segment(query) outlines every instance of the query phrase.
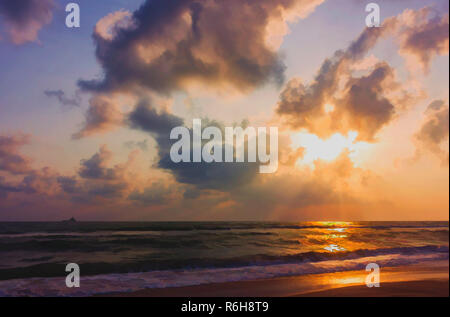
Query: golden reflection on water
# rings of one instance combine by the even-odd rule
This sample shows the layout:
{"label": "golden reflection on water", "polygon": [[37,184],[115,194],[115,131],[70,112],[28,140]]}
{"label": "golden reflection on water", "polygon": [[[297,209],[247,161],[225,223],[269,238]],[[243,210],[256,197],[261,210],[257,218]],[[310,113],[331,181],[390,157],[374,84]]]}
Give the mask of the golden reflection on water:
{"label": "golden reflection on water", "polygon": [[348,236],[346,235],[337,235],[333,234],[328,236],[331,238],[345,238]]}
{"label": "golden reflection on water", "polygon": [[323,248],[326,250],[331,251],[329,252],[345,251],[346,249],[335,244],[331,244]]}
{"label": "golden reflection on water", "polygon": [[348,229],[346,228],[329,228],[326,230],[340,232],[344,232]]}
{"label": "golden reflection on water", "polygon": [[330,279],[331,284],[343,285],[354,284],[361,284],[365,283],[365,279],[364,276],[347,276],[349,277],[335,278]]}
{"label": "golden reflection on water", "polygon": [[335,221],[317,221],[313,222],[310,222],[311,224],[319,226],[328,227],[334,226],[332,227],[342,227],[354,225],[354,223],[353,222]]}
{"label": "golden reflection on water", "polygon": [[346,251],[350,250],[355,249],[356,245],[354,246],[352,242],[347,239],[349,237],[348,232],[354,232],[359,229],[355,227],[355,223],[351,222],[333,221],[320,221],[314,222],[312,224],[319,227],[323,227],[323,229],[318,229],[317,232],[321,234],[311,238],[321,242],[323,250],[325,250],[332,253]]}
{"label": "golden reflection on water", "polygon": [[351,286],[361,285],[365,285],[365,281],[366,277],[365,271],[346,271],[342,272],[338,272],[332,273],[320,274],[315,277],[317,278],[313,283],[317,285],[321,286],[327,287],[325,289],[344,287]]}
{"label": "golden reflection on water", "polygon": [[336,253],[348,251],[353,251],[359,249],[366,249],[369,247],[367,243],[353,238],[359,235],[360,231],[365,229],[359,227],[357,223],[353,222],[333,221],[317,221],[307,223],[313,228],[305,235],[306,240],[311,246],[311,251],[319,251],[332,253]]}

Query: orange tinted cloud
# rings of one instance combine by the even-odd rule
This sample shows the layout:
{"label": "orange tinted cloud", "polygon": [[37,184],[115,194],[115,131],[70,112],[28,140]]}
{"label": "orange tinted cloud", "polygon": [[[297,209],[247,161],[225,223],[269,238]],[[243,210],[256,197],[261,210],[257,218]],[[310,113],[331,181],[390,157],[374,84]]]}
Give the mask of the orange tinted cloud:
{"label": "orange tinted cloud", "polygon": [[425,151],[430,151],[439,157],[443,164],[448,166],[449,162],[448,142],[446,146],[445,143],[449,138],[449,106],[442,100],[434,100],[428,107],[425,113],[426,117],[422,125],[419,130],[415,135],[415,139],[417,143],[417,157]]}
{"label": "orange tinted cloud", "polygon": [[[399,112],[405,110],[424,96],[423,91],[417,87],[410,87],[397,81],[394,70],[387,62],[377,61],[370,63],[363,59],[379,40],[390,35],[400,41],[400,53],[407,49],[411,54],[419,52],[427,63],[437,54],[437,47],[439,52],[443,54],[446,40],[448,45],[448,34],[442,31],[446,23],[448,29],[448,16],[434,18],[429,16],[429,8],[416,11],[408,10],[397,16],[386,19],[381,28],[367,28],[344,50],[337,50],[334,55],[323,62],[313,81],[306,85],[300,78],[294,78],[289,81],[281,93],[276,112],[288,125],[295,129],[305,128],[310,132],[326,138],[336,132],[340,132],[346,134],[351,131],[358,131],[358,140],[372,142],[380,130],[394,119]],[[366,74],[355,78],[354,71],[360,71],[363,65],[367,65]],[[414,23],[418,20],[422,21],[418,26]]]}

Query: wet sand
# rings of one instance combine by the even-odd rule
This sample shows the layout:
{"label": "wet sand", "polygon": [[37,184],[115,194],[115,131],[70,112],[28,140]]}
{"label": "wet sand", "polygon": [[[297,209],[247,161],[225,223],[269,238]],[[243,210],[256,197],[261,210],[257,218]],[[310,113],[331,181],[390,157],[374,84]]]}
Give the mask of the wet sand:
{"label": "wet sand", "polygon": [[328,290],[303,294],[300,296],[315,297],[449,297],[449,284],[448,280],[437,280],[408,281],[406,282],[389,282],[382,285],[382,287],[376,288],[369,288],[364,285],[337,288]]}

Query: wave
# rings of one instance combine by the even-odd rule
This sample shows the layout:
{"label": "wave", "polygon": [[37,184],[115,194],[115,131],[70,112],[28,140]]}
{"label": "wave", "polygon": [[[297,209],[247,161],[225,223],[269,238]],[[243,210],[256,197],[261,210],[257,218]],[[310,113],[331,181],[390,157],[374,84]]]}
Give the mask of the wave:
{"label": "wave", "polygon": [[[121,273],[144,272],[164,270],[189,270],[213,268],[236,268],[250,266],[256,266],[261,267],[273,265],[288,264],[313,263],[327,261],[343,261],[369,257],[397,255],[408,256],[422,255],[424,256],[431,255],[448,256],[449,252],[448,246],[430,246],[410,247],[404,247],[373,249],[360,249],[353,251],[325,252],[312,251],[286,255],[255,254],[223,258],[210,258],[206,257],[196,258],[189,258],[185,257],[175,258],[172,257],[166,258],[161,254],[161,258],[144,259],[122,262],[95,262],[79,263],[83,270],[83,275],[91,275]],[[0,280],[4,280],[15,279],[25,277],[48,277],[63,276],[64,272],[65,263],[52,262],[50,263],[42,263],[28,266],[11,268],[0,269]]]}
{"label": "wave", "polygon": [[[54,278],[37,278],[0,281],[0,296],[87,296],[97,294],[106,294],[122,292],[131,292],[144,289],[188,286],[204,284],[275,278],[279,277],[358,270],[364,270],[367,263],[376,263],[381,267],[387,267],[407,265],[429,261],[448,260],[448,252],[435,252],[431,253],[395,254],[387,254],[340,260],[329,260],[314,262],[243,266],[234,268],[210,268],[183,270],[176,270],[154,271],[142,273],[105,274],[101,275],[81,277],[81,288],[66,288],[64,277]],[[80,269],[83,273],[83,265]]]}

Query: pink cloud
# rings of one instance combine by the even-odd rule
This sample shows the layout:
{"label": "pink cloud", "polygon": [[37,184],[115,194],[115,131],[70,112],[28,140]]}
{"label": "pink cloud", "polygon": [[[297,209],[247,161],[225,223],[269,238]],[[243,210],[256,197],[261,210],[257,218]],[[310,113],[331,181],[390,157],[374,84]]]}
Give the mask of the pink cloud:
{"label": "pink cloud", "polygon": [[55,6],[54,0],[24,0],[18,1],[0,0],[0,17],[12,42],[17,45],[20,45],[29,42],[34,42],[38,41],[38,34],[44,25],[49,24],[52,20],[53,16],[52,12]]}

